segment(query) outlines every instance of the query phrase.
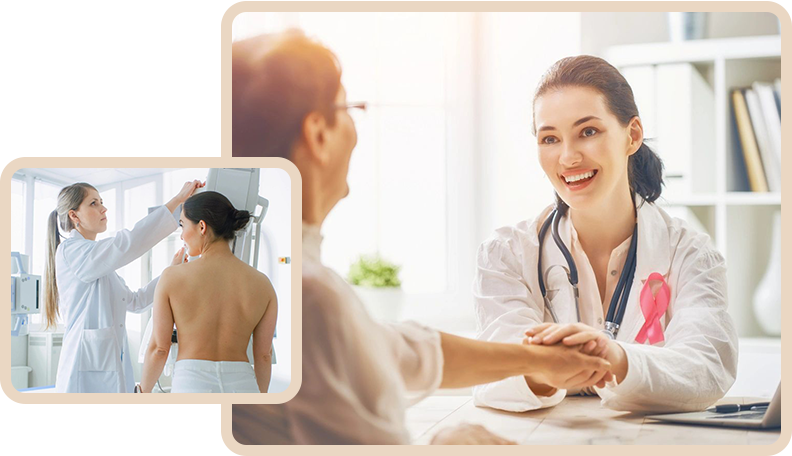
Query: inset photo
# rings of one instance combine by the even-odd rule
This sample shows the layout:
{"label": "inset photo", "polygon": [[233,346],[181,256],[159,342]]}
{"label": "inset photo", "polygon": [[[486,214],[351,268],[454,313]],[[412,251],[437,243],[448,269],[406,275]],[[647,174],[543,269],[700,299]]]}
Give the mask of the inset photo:
{"label": "inset photo", "polygon": [[292,183],[288,172],[277,168],[20,168],[11,177],[11,385],[20,393],[280,393],[292,383]]}

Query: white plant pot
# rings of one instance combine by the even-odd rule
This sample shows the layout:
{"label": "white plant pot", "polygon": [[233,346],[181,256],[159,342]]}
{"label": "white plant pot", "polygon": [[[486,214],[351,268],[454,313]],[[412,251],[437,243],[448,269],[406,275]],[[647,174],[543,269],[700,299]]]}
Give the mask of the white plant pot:
{"label": "white plant pot", "polygon": [[757,321],[766,334],[773,336],[781,336],[781,214],[779,210],[775,215],[770,257],[766,271],[755,291],[753,298],[754,311]]}
{"label": "white plant pot", "polygon": [[353,286],[358,296],[373,319],[382,322],[395,322],[399,320],[404,302],[404,295],[402,289],[396,287],[374,288],[369,287]]}

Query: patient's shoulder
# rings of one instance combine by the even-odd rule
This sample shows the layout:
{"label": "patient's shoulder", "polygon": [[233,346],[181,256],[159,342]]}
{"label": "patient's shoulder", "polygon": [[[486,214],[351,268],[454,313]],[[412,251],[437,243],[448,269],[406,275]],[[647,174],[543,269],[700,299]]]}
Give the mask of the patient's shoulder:
{"label": "patient's shoulder", "polygon": [[356,306],[351,303],[358,299],[347,282],[333,271],[318,263],[304,262],[302,273],[302,298],[304,323],[307,318],[321,321],[337,319],[349,321],[350,313],[354,313]]}
{"label": "patient's shoulder", "polygon": [[198,263],[202,260],[198,259],[190,262],[176,265],[172,265],[164,269],[160,277],[157,287],[162,287],[174,294],[179,294],[180,291],[187,290],[191,290],[211,283],[212,275]]}
{"label": "patient's shoulder", "polygon": [[184,269],[188,265],[185,264],[181,265],[173,265],[165,268],[160,276],[157,284],[157,288],[165,288],[173,286],[173,285],[181,282],[186,275],[184,273]]}
{"label": "patient's shoulder", "polygon": [[250,273],[254,279],[257,285],[257,287],[266,289],[273,292],[273,286],[270,279],[266,274],[251,267],[247,266],[250,270]]}
{"label": "patient's shoulder", "polygon": [[270,279],[267,275],[253,267],[239,260],[234,264],[238,270],[240,277],[244,277],[244,283],[246,283],[259,295],[265,294],[270,295],[274,295],[274,288]]}

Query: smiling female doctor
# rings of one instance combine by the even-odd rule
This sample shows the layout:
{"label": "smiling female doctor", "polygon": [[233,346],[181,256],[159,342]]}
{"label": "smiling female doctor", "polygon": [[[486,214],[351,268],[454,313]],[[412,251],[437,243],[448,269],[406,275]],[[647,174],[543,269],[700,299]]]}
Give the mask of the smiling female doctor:
{"label": "smiling female doctor", "polygon": [[[166,204],[139,221],[132,230],[121,230],[114,237],[96,241],[97,235],[107,229],[106,209],[97,190],[89,184],[77,183],[62,189],[59,194],[57,208],[49,215],[45,300],[48,327],[56,325],[58,315],[62,310],[66,326],[56,380],[56,392],[92,393],[97,392],[133,392],[134,381],[125,326],[126,311],[141,313],[151,306],[158,277],[138,291],[131,291],[115,271],[140,257],[177,228],[178,223],[173,213],[201,184],[200,180],[186,183],[178,194]],[[69,235],[61,243],[58,225]],[[181,262],[181,251],[174,256],[173,264]]]}
{"label": "smiling female doctor", "polygon": [[[653,203],[661,194],[662,163],[643,141],[643,131],[631,89],[621,74],[604,60],[587,55],[558,60],[545,74],[536,91],[533,105],[534,125],[540,164],[556,191],[556,203],[542,211],[535,220],[499,229],[479,248],[474,291],[481,340],[515,342],[531,336],[530,343],[587,344],[589,352],[605,357],[612,365],[613,380],[595,389],[605,407],[634,411],[670,411],[703,409],[723,396],[735,380],[737,361],[737,335],[726,304],[726,270],[723,257],[710,246],[708,235],[693,231],[684,221],[672,218]],[[530,377],[515,377],[475,388],[475,403],[514,412],[556,405],[568,393]]]}

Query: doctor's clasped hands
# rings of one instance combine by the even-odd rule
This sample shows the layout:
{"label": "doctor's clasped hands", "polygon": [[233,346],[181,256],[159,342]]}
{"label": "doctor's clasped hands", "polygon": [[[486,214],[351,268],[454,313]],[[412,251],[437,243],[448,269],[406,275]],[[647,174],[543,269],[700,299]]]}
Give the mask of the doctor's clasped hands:
{"label": "doctor's clasped hands", "polygon": [[615,379],[618,384],[623,380],[626,375],[628,366],[627,358],[624,350],[618,343],[611,339],[602,331],[582,323],[563,324],[549,323],[543,323],[525,331],[526,338],[523,342],[534,345],[554,345],[559,344],[570,347],[575,347],[582,353],[603,358],[610,363],[611,369],[597,381],[587,385],[580,385],[575,387],[582,387],[594,385],[601,388],[608,382]]}

